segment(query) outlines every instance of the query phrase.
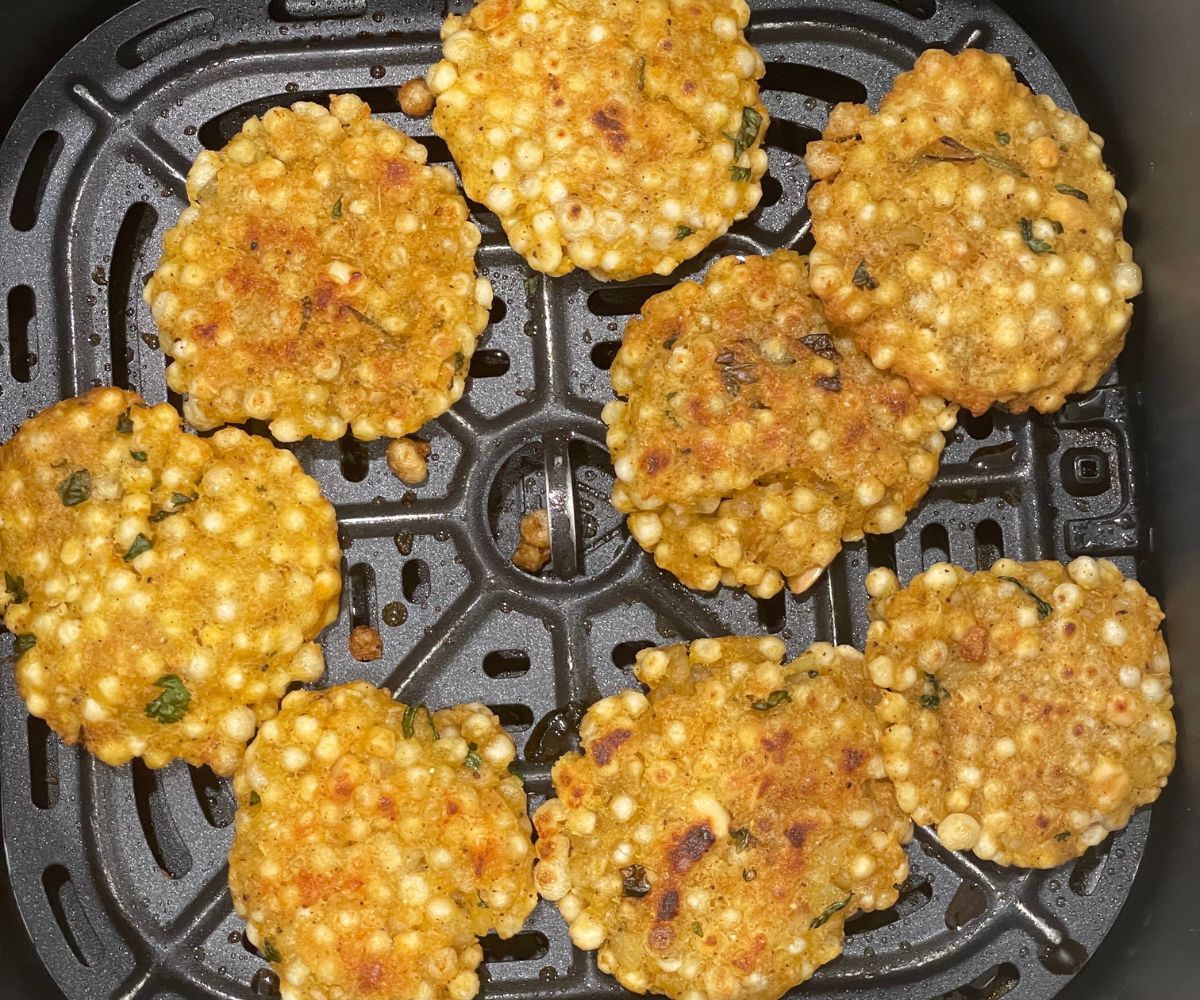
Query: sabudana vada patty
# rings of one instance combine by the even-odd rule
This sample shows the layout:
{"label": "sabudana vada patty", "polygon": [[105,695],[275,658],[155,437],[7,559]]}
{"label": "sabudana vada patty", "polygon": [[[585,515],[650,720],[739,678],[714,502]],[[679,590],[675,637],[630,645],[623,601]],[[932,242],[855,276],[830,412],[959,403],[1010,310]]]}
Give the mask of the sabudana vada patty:
{"label": "sabudana vada patty", "polygon": [[423,705],[404,705],[364,681],[320,691],[296,691],[285,698],[280,715],[260,729],[233,781],[239,803],[228,873],[235,910],[247,921],[247,935],[279,975],[283,1000],[358,1000],[369,997],[411,1000],[470,1000],[478,991],[482,950],[476,938],[493,930],[506,939],[519,931],[534,905],[531,833],[522,781],[507,770],[516,750],[495,716],[484,705],[472,704],[431,712]]}
{"label": "sabudana vada patty", "polygon": [[1048,869],[1078,856],[1127,824],[1135,808],[1156,800],[1176,760],[1169,657],[1159,627],[1163,616],[1156,601],[1110,562],[1081,556],[1070,563],[997,561],[988,571],[973,573],[945,563],[934,565],[901,590],[892,571],[878,568],[867,577],[871,615],[866,656],[870,678],[886,692],[876,708],[885,729],[880,748],[900,806],[919,823],[934,823],[943,845],[998,863]]}
{"label": "sabudana vada patty", "polygon": [[482,0],[466,16],[450,15],[442,26],[443,59],[431,68],[427,80],[437,99],[431,127],[447,141],[469,196],[497,214],[515,250],[536,270],[560,276],[579,266],[598,278],[622,280],[650,273],[665,275],[696,254],[757,205],[768,158],[761,146],[769,120],[755,81],[765,72],[763,61],[742,35],[750,14],[745,0],[618,0],[601,4],[588,0]]}
{"label": "sabudana vada patty", "polygon": [[425,166],[426,147],[370,116],[368,106],[352,94],[330,98],[330,109],[306,101],[251,118],[223,150],[201,152],[187,178],[189,206],[165,237],[162,260],[144,292],[172,362],[166,371],[170,388],[186,394],[185,417],[199,430],[253,418],[266,420],[277,440],[338,439],[348,427],[360,439],[404,436],[446,411],[462,395],[475,340],[485,327],[492,298],[491,283],[475,274],[474,253],[481,237],[447,168]]}
{"label": "sabudana vada patty", "polygon": [[866,105],[837,105],[822,139],[809,145],[806,162],[815,182],[808,195],[813,218],[812,285],[832,322],[846,328],[877,367],[903,374],[918,392],[938,394],[979,414],[997,402],[1016,412],[1057,410],[1068,394],[1091,389],[1120,353],[1142,277],[1121,231],[1126,204],[1102,158],[1103,141],[1080,119],[1019,83],[1005,57],[972,49],[955,56],[936,49],[922,54],[911,72],[901,74],[875,114]]}
{"label": "sabudana vada patty", "polygon": [[536,812],[538,862],[533,876],[543,897],[557,901],[576,947],[598,951],[598,965],[630,990],[689,1000],[775,999],[841,953],[844,922],[856,913],[890,907],[909,870],[902,844],[910,838],[911,825],[897,806],[877,748],[879,727],[868,701],[874,696],[859,651],[818,643],[791,663],[782,663],[785,647],[779,638],[727,638],[641,651],[634,669],[649,693],[628,690],[592,705],[581,724],[583,754],[566,754],[552,769],[557,796]]}
{"label": "sabudana vada patty", "polygon": [[0,604],[6,626],[16,635],[16,684],[31,714],[42,718],[69,744],[80,743],[106,763],[119,765],[139,756],[152,768],[177,759],[232,774],[258,724],[274,715],[289,683],[319,679],[324,670],[323,655],[312,639],[336,617],[341,584],[335,512],[291,453],[230,427],[205,440],[182,432],[178,413],[168,404],[149,406],[134,393],[104,387],[56,404],[29,420],[0,451],[0,567],[5,575]]}
{"label": "sabudana vada patty", "polygon": [[786,582],[794,592],[808,588],[840,550],[842,541],[899,529],[936,474],[944,433],[954,425],[955,410],[938,397],[918,397],[901,377],[877,371],[847,338],[831,331],[806,279],[806,259],[788,250],[765,257],[723,258],[712,266],[702,283],[684,282],[649,299],[628,326],[610,372],[617,399],[602,412],[615,471],[614,506],[628,514],[629,531],[657,563],[691,587],[710,591],[720,583],[748,588],[755,596],[772,597]]}

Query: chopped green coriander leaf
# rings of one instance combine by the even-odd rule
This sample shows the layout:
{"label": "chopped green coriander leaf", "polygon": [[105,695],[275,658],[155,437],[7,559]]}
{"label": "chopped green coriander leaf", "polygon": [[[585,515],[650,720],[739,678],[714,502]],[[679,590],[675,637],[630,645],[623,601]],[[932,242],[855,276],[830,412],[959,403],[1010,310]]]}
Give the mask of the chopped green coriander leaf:
{"label": "chopped green coriander leaf", "polygon": [[188,708],[191,697],[190,693],[179,677],[173,674],[162,676],[153,683],[163,692],[145,706],[145,715],[163,724],[169,724],[181,721]]}
{"label": "chopped green coriander leaf", "polygon": [[995,135],[998,143],[1003,146],[1007,146],[1011,140],[1010,136],[1007,132],[997,131]]}
{"label": "chopped green coriander leaf", "polygon": [[722,134],[733,143],[735,161],[741,157],[753,144],[757,138],[762,122],[762,116],[757,110],[751,107],[743,107],[741,125],[736,136],[726,133]]}
{"label": "chopped green coriander leaf", "polygon": [[950,693],[941,683],[936,675],[926,672],[924,674],[926,686],[933,689],[921,695],[918,700],[923,707],[932,710],[937,710],[943,701],[950,697]]}
{"label": "chopped green coriander leaf", "polygon": [[792,700],[788,691],[783,689],[779,689],[771,692],[766,699],[753,702],[752,707],[757,710],[764,711],[769,710],[784,702],[789,702]]}
{"label": "chopped green coriander leaf", "polygon": [[173,492],[171,496],[171,501],[174,506],[179,507],[193,502],[199,497],[195,496],[191,496],[177,492]]}
{"label": "chopped green coriander leaf", "polygon": [[748,181],[751,176],[751,169],[746,167],[733,166],[730,171],[731,179],[736,182],[741,182]]}
{"label": "chopped green coriander leaf", "polygon": [[1070,838],[1071,835],[1069,831],[1063,831],[1055,836],[1054,840],[1061,842],[1065,841]]}
{"label": "chopped green coriander leaf", "polygon": [[703,936],[703,929],[701,924],[696,920],[692,925],[692,930],[695,935],[699,936]]}
{"label": "chopped green coriander leaf", "polygon": [[36,645],[36,636],[32,634],[16,634],[14,644],[14,654],[18,658]]}
{"label": "chopped green coriander leaf", "polygon": [[832,904],[828,907],[819,915],[810,922],[810,929],[816,929],[822,926],[836,913],[844,909],[849,903],[854,893],[850,893],[843,899]]}
{"label": "chopped green coriander leaf", "polygon": [[264,939],[262,953],[265,960],[271,963],[278,963],[282,960],[280,955],[270,939]]}
{"label": "chopped green coriander leaf", "polygon": [[7,592],[11,594],[13,603],[20,604],[25,604],[28,600],[28,594],[22,577],[13,575],[6,571],[4,575],[5,588]]}
{"label": "chopped green coriander leaf", "polygon": [[261,798],[258,792],[252,790],[249,797],[249,804],[252,806],[258,806],[261,802]]}
{"label": "chopped green coriander leaf", "polygon": [[147,538],[139,532],[128,550],[123,557],[124,561],[129,562],[148,551],[153,547],[153,543]]}
{"label": "chopped green coriander leaf", "polygon": [[116,423],[116,432],[120,434],[127,435],[131,434],[134,428],[133,423],[130,417],[130,408],[127,408],[123,413],[118,416]]}
{"label": "chopped green coriander leaf", "polygon": [[1027,586],[1017,579],[1010,577],[1002,576],[1001,579],[1011,583],[1018,587],[1022,592],[1036,603],[1039,620],[1049,616],[1053,610],[1052,606],[1041,598]]}
{"label": "chopped green coriander leaf", "polygon": [[852,284],[856,287],[868,290],[873,290],[878,288],[878,281],[869,273],[864,260],[861,259],[852,277]]}
{"label": "chopped green coriander leaf", "polygon": [[676,240],[678,241],[683,240],[695,233],[694,229],[685,225],[681,225],[677,227]]}
{"label": "chopped green coriander leaf", "polygon": [[1049,243],[1034,236],[1031,221],[1026,218],[1019,219],[1019,226],[1022,238],[1031,251],[1035,253],[1055,253],[1054,249]]}
{"label": "chopped green coriander leaf", "polygon": [[645,867],[637,863],[620,869],[622,877],[622,891],[625,896],[636,898],[644,897],[650,892],[652,887],[647,878]]}
{"label": "chopped green coriander leaf", "polygon": [[130,450],[129,454],[135,461],[142,462],[146,462],[148,457],[146,451],[136,450]]}
{"label": "chopped green coriander leaf", "polygon": [[64,506],[71,507],[82,503],[89,499],[91,493],[92,483],[90,472],[86,469],[80,469],[73,472],[66,478],[57,484],[57,491]]}
{"label": "chopped green coriander leaf", "polygon": [[464,761],[465,765],[472,770],[478,770],[481,765],[481,758],[477,755],[478,745],[474,742],[468,742],[468,752]]}
{"label": "chopped green coriander leaf", "polygon": [[342,200],[340,197],[334,204],[331,211],[332,218],[342,218]]}
{"label": "chopped green coriander leaf", "polygon": [[418,711],[424,712],[435,739],[440,739],[440,735],[435,725],[431,712],[424,703],[415,703],[407,706],[402,717],[402,732],[405,738],[413,738],[415,731],[414,722]]}
{"label": "chopped green coriander leaf", "polygon": [[754,881],[758,876],[757,870],[753,868],[748,869],[743,869],[741,874],[743,881],[748,882]]}
{"label": "chopped green coriander leaf", "polygon": [[1085,202],[1090,200],[1088,195],[1083,191],[1065,183],[1056,183],[1055,190],[1059,193],[1073,197]]}

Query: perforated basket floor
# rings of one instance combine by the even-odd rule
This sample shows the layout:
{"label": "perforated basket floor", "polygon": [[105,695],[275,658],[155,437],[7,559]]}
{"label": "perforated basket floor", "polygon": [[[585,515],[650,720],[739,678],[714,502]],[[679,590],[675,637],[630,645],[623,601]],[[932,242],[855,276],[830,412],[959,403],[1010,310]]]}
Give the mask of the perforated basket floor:
{"label": "perforated basket floor", "polygon": [[[346,601],[324,640],[331,684],[360,676],[435,705],[482,700],[497,711],[516,741],[534,807],[549,793],[549,764],[567,744],[579,706],[629,684],[636,649],[683,637],[765,631],[783,636],[794,654],[816,639],[863,643],[865,575],[873,565],[894,565],[904,579],[939,558],[984,567],[1000,555],[1022,558],[1110,555],[1129,573],[1143,548],[1130,429],[1138,395],[1118,374],[1053,418],[965,417],[953,434],[932,492],[901,532],[849,545],[809,594],[760,600],[725,590],[707,596],[682,589],[635,546],[607,501],[612,480],[598,412],[611,394],[607,373],[625,321],[648,296],[726,254],[808,247],[803,150],[838,99],[875,101],[926,46],[983,46],[1010,55],[1029,84],[1070,105],[1060,80],[1026,36],[990,3],[955,0],[760,0],[749,34],[764,56],[770,168],[760,209],[673,278],[603,286],[578,273],[552,281],[532,273],[507,245],[493,214],[472,206],[485,236],[479,259],[497,294],[465,400],[427,430],[434,447],[429,482],[409,491],[386,470],[382,443],[301,444],[294,450],[338,508],[346,556]],[[442,4],[375,0],[144,0],[80,44],[36,91],[0,152],[0,293],[8,303],[0,349],[0,438],[53,400],[105,382],[135,388],[152,401],[167,400],[162,353],[139,293],[158,256],[162,233],[181,212],[186,168],[202,147],[219,148],[252,112],[333,91],[355,90],[386,120],[426,143],[432,161],[449,162],[445,145],[398,111],[394,89],[436,60]],[[234,803],[227,784],[188,767],[111,769],[60,743],[24,711],[7,668],[1,671],[3,837],[14,893],[40,958],[70,1000],[267,996],[278,990],[230,909],[225,867]],[[895,909],[850,921],[845,956],[821,971],[797,996],[1046,1000],[1099,944],[1125,898],[1143,849],[1148,817],[1144,812],[1121,834],[1062,871],[1015,873],[944,851],[922,830],[911,848],[912,874]],[[623,995],[590,956],[573,950],[555,908],[543,902],[517,938],[485,940],[484,996],[597,998]],[[544,505],[550,509],[554,566],[535,579],[509,565],[521,512]],[[372,623],[384,636],[384,659],[364,666],[346,653],[350,627]]]}

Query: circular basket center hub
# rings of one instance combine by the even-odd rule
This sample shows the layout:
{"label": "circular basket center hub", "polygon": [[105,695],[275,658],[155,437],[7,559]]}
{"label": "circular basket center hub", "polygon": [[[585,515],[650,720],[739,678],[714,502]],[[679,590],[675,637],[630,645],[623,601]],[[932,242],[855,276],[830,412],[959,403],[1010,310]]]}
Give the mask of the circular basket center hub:
{"label": "circular basket center hub", "polygon": [[[606,448],[575,430],[548,430],[540,440],[528,442],[509,454],[499,466],[487,495],[487,517],[491,536],[502,559],[517,572],[547,583],[577,584],[603,575],[633,546],[623,527],[624,516],[612,507],[610,500],[614,476]],[[534,570],[538,557],[521,533],[522,520],[540,510],[544,511],[549,537],[536,540],[532,548],[540,552],[545,566]],[[524,540],[522,567],[511,562]]]}

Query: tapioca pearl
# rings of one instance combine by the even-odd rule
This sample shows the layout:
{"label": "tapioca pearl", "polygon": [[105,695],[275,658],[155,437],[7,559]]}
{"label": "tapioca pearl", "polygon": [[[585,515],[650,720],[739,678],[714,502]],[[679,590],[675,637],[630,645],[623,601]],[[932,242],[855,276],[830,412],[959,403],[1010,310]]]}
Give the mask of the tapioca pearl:
{"label": "tapioca pearl", "polygon": [[1119,647],[1125,644],[1128,638],[1128,630],[1115,619],[1106,619],[1101,628],[1100,638],[1103,643],[1111,647]]}

